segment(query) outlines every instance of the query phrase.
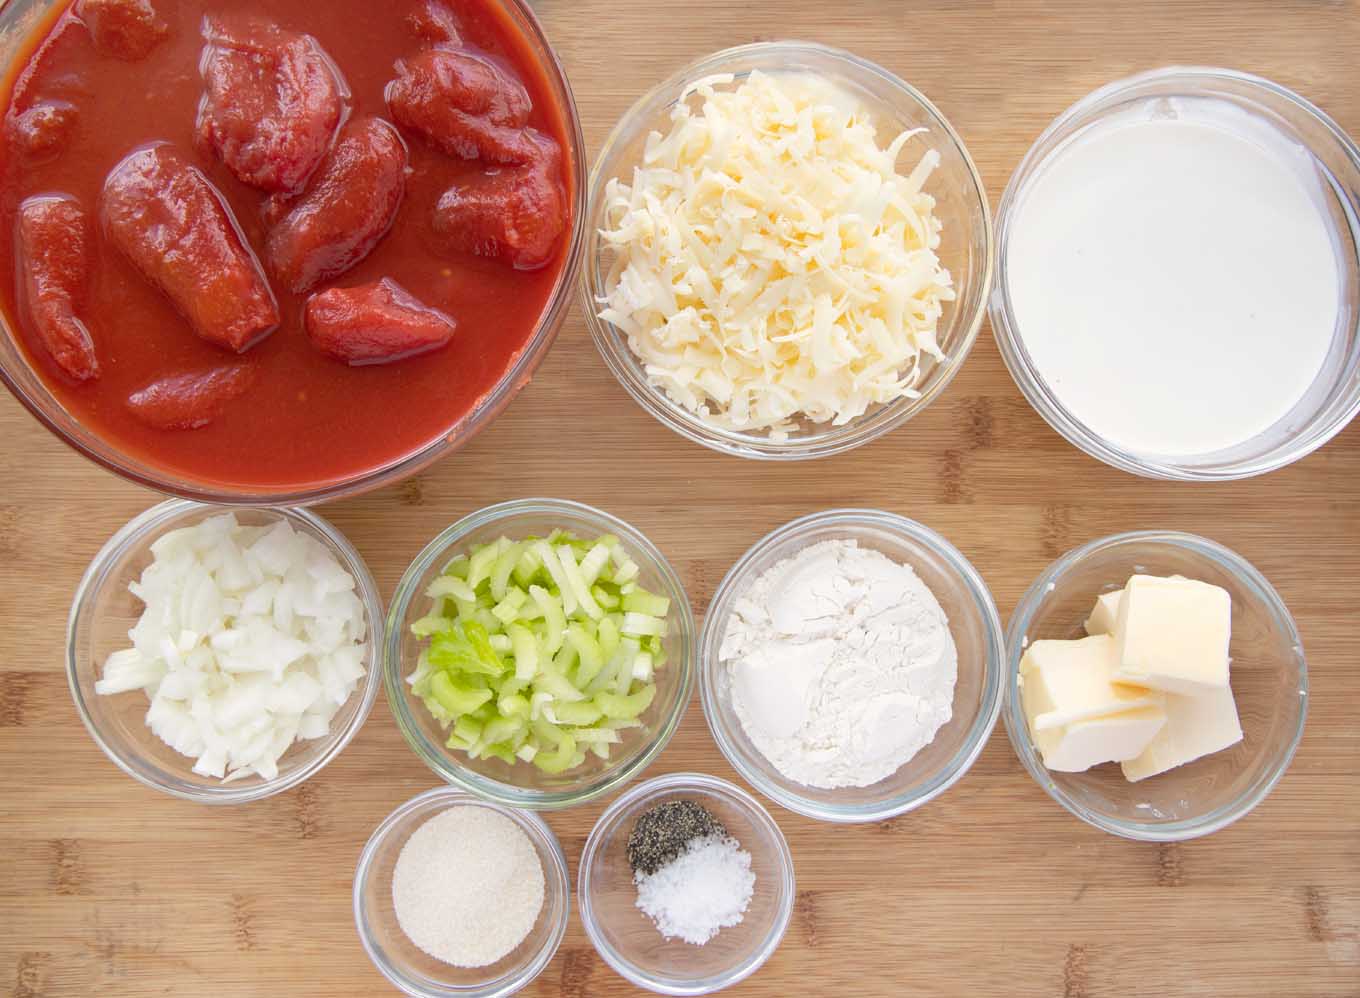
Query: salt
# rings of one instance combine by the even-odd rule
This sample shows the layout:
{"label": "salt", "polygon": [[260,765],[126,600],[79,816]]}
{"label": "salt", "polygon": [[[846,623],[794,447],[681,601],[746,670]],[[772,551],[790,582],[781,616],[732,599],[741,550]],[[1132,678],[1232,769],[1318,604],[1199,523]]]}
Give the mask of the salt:
{"label": "salt", "polygon": [[668,939],[677,938],[694,945],[704,945],[722,929],[740,924],[753,894],[755,877],[751,870],[751,857],[733,837],[711,835],[691,841],[683,853],[651,874],[638,872],[634,877],[638,890],[636,906],[650,917],[661,934]]}

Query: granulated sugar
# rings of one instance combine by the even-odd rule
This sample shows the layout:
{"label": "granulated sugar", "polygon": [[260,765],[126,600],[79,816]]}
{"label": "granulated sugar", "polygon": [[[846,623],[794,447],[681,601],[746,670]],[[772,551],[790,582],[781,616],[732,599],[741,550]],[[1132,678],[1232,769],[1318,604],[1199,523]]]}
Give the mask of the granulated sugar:
{"label": "granulated sugar", "polygon": [[399,856],[393,874],[393,899],[398,923],[411,942],[432,957],[457,967],[472,968],[493,964],[514,950],[532,930],[544,902],[545,878],[535,846],[516,822],[488,808],[458,805],[430,818],[410,836]]}
{"label": "granulated sugar", "polygon": [[713,835],[692,840],[683,853],[651,874],[639,873],[634,877],[638,892],[636,905],[653,920],[659,932],[667,938],[678,938],[695,945],[704,945],[723,928],[740,924],[752,896],[755,878],[751,870],[751,857],[734,838]]}

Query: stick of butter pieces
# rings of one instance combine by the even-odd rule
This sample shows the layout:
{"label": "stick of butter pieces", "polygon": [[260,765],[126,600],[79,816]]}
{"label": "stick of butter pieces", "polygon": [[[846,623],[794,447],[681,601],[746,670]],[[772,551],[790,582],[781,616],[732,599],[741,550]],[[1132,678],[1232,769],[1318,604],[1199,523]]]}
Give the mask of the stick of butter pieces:
{"label": "stick of butter pieces", "polygon": [[1127,780],[1137,782],[1229,747],[1243,738],[1229,679],[1228,649],[1231,625],[1231,598],[1225,590],[1196,580],[1135,575],[1122,590],[1100,595],[1084,626],[1091,637],[1075,641],[1037,641],[1021,661],[1022,698],[1031,733],[1048,769],[1076,773],[1105,762],[1119,762]]}

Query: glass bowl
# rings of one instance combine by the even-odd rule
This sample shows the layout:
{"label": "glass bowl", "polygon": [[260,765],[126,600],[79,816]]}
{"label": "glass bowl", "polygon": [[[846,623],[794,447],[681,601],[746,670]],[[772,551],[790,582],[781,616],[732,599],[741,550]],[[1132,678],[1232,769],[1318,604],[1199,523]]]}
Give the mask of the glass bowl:
{"label": "glass bowl", "polygon": [[[208,804],[239,804],[268,797],[304,782],[337,756],[363,725],[375,700],[380,683],[378,651],[382,646],[383,615],[381,599],[362,557],[338,530],[316,514],[302,509],[236,509],[210,506],[183,500],[169,500],[145,511],[117,532],[94,558],[77,588],[69,619],[66,658],[68,680],[77,711],[94,740],[119,768],[143,784],[180,798]],[[369,643],[364,661],[366,675],[332,721],[330,733],[321,739],[295,742],[279,761],[279,773],[272,781],[253,775],[227,783],[191,772],[194,760],[171,749],[143,721],[149,704],[143,691],[98,696],[93,689],[109,653],[128,646],[127,635],[145,607],[127,588],[153,560],[150,547],[163,534],[225,512],[233,512],[242,524],[259,526],[285,520],[296,530],[319,540],[355,579],[356,591],[365,607]]]}
{"label": "glass bowl", "polygon": [[[1303,458],[1339,433],[1360,409],[1360,212],[1360,150],[1330,117],[1299,95],[1265,79],[1224,69],[1193,67],[1168,67],[1111,83],[1077,102],[1049,125],[1016,169],[999,204],[997,228],[998,269],[990,307],[994,335],[1009,371],[1028,401],[1055,430],[1087,454],[1122,470],[1152,478],[1193,481],[1238,479],[1269,472]],[[1099,436],[1070,412],[1043,378],[1027,350],[1011,298],[1008,247],[1014,218],[1053,154],[1086,129],[1145,104],[1168,98],[1210,98],[1242,108],[1295,145],[1315,169],[1336,251],[1341,299],[1332,348],[1315,381],[1297,405],[1272,427],[1248,441],[1223,451],[1186,457],[1170,457],[1134,452]]]}
{"label": "glass bowl", "polygon": [[[1130,839],[1163,842],[1184,840],[1214,832],[1242,817],[1263,800],[1287,769],[1303,732],[1307,706],[1307,667],[1299,635],[1284,603],[1265,578],[1239,555],[1214,542],[1190,534],[1148,531],[1121,534],[1094,541],[1063,556],[1040,575],[1018,604],[1008,628],[1004,723],[1017,755],[1036,782],[1063,807],[1093,826]],[[1083,625],[1099,594],[1123,588],[1128,578],[1133,574],[1180,575],[1224,587],[1232,599],[1231,682],[1245,739],[1235,746],[1138,783],[1127,782],[1116,765],[1099,766],[1082,773],[1050,772],[1043,764],[1030,737],[1019,691],[1019,662],[1029,642],[1041,639],[1068,639],[1086,636]]]}
{"label": "glass bowl", "polygon": [[[696,631],[692,610],[683,585],[661,552],[642,534],[623,521],[583,504],[558,499],[522,499],[490,506],[459,521],[435,537],[407,569],[390,604],[384,666],[386,694],[396,720],[410,747],[439,777],[486,800],[514,807],[546,810],[574,806],[613,791],[644,770],[664,748],[676,730],[692,693]],[[654,674],[658,691],[639,728],[624,730],[608,761],[589,754],[584,764],[560,775],[548,775],[529,763],[508,764],[496,758],[473,760],[444,746],[447,734],[411,690],[407,678],[414,670],[423,642],[411,634],[410,624],[426,614],[430,602],[424,592],[451,559],[472,545],[504,537],[545,536],[558,527],[588,539],[609,533],[619,537],[641,569],[638,584],[671,600],[671,628],[664,645],[669,661]]]}
{"label": "glass bowl", "polygon": [[[210,503],[278,507],[315,504],[361,493],[408,478],[465,444],[494,420],[529,381],[550,348],[572,303],[583,241],[586,210],[584,141],[576,104],[566,74],[528,0],[499,0],[507,19],[526,40],[543,68],[543,76],[562,108],[566,141],[565,164],[574,180],[570,197],[572,225],[564,264],[535,330],[510,368],[476,408],[419,449],[344,478],[273,489],[192,478],[125,451],[81,423],[75,414],[67,410],[29,363],[5,317],[0,314],[0,380],[30,413],[72,449],[124,478],[160,492]],[[0,67],[6,67],[29,54],[25,44],[35,26],[57,6],[70,0],[10,0],[0,3]]]}
{"label": "glass bowl", "polygon": [[[938,533],[912,520],[877,510],[842,509],[815,514],[790,522],[761,539],[730,570],[718,588],[707,615],[700,642],[700,689],[704,713],[718,747],[737,771],[761,793],[792,811],[823,821],[849,823],[880,821],[916,808],[937,797],[966,773],[981,751],[995,725],[1001,702],[1003,661],[1002,628],[995,605],[985,582],[962,554]],[[718,656],[733,606],[764,571],[811,545],[830,540],[853,540],[913,569],[944,608],[958,653],[958,672],[951,720],[940,729],[932,742],[890,776],[866,788],[817,789],[795,782],[776,770],[749,738],[731,703],[730,673]]]}
{"label": "glass bowl", "polygon": [[[407,996],[426,998],[503,998],[522,989],[541,973],[554,957],[565,933],[570,906],[570,887],[565,856],[551,828],[537,815],[481,801],[453,787],[439,787],[412,798],[389,815],[370,837],[359,859],[353,886],[353,908],[357,931],[365,951],[381,973]],[[394,911],[392,880],[396,863],[409,837],[429,819],[451,808],[463,806],[486,807],[514,821],[532,842],[541,862],[545,884],[544,902],[536,923],[518,947],[496,963],[480,968],[458,968],[433,958],[414,945],[401,929]]]}
{"label": "glass bowl", "polygon": [[[661,422],[687,438],[713,449],[749,458],[776,460],[824,457],[863,445],[902,424],[937,399],[963,364],[978,334],[991,285],[993,265],[992,223],[980,176],[957,132],[925,96],[887,70],[844,51],[810,43],[785,41],[751,44],[723,50],[687,66],[643,96],[619,121],[598,157],[590,178],[590,200],[582,282],[585,315],[595,343],[610,369],[630,395]],[[669,128],[669,112],[688,85],[709,75],[728,73],[741,80],[754,69],[769,74],[808,72],[830,79],[863,99],[879,118],[879,141],[888,141],[900,131],[922,128],[932,149],[937,149],[942,160],[926,186],[937,201],[936,214],[944,224],[938,256],[953,278],[958,300],[946,304],[937,337],[945,358],[939,363],[923,364],[918,397],[875,407],[842,427],[804,422],[783,441],[770,440],[765,434],[730,431],[708,425],[652,384],[620,329],[596,316],[613,256],[600,235],[604,212],[604,188],[611,178],[627,176],[641,161],[648,132]]]}
{"label": "glass bowl", "polygon": [[[747,978],[763,965],[779,946],[789,922],[795,898],[795,878],[791,853],[777,823],[751,795],[727,782],[707,775],[683,773],[654,778],[625,793],[600,816],[584,848],[578,876],[578,907],[587,935],[604,960],[631,983],[663,995],[709,995]],[[751,856],[751,869],[755,876],[754,892],[741,924],[724,928],[703,947],[661,936],[648,917],[636,907],[637,891],[626,853],[627,841],[637,817],[653,807],[674,800],[690,800],[710,810]]]}

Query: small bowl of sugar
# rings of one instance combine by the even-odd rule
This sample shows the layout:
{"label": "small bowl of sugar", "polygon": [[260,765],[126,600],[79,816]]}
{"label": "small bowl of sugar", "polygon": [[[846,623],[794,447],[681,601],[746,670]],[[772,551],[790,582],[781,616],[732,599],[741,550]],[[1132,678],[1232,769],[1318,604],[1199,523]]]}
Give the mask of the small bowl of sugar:
{"label": "small bowl of sugar", "polygon": [[548,825],[535,814],[478,800],[462,790],[444,786],[416,796],[395,810],[374,832],[360,857],[353,888],[354,917],[362,945],[379,971],[402,992],[415,998],[503,998],[522,989],[537,977],[554,957],[565,932],[570,904],[567,865],[559,843]]}
{"label": "small bowl of sugar", "polygon": [[716,993],[754,974],[778,948],[791,917],[796,892],[792,856],[778,825],[754,797],[728,782],[702,774],[682,773],[653,778],[624,794],[601,815],[585,846],[579,868],[578,907],[585,930],[599,954],[615,971],[634,984],[660,994],[689,996]]}
{"label": "small bowl of sugar", "polygon": [[708,610],[700,643],[699,682],[704,713],[717,744],[730,763],[760,792],[790,810],[819,820],[846,823],[878,822],[926,804],[964,776],[985,745],[1000,712],[1004,652],[1000,619],[987,586],[962,553],[938,533],[915,521],[878,510],[840,509],[796,519],[757,542],[723,579]]}

